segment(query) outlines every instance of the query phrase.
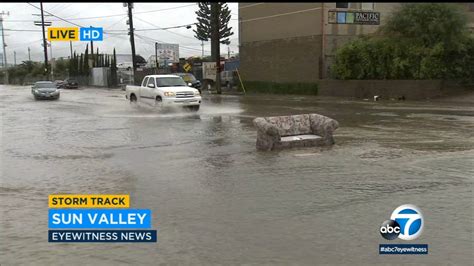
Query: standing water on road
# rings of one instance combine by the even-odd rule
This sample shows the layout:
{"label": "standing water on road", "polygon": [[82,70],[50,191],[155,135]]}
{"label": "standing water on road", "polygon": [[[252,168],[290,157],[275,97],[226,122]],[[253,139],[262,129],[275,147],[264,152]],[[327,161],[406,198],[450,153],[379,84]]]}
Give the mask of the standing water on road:
{"label": "standing water on road", "polygon": [[[454,260],[460,264],[472,264],[472,205],[474,96],[415,102],[374,102],[315,97],[262,95],[242,96],[223,96],[205,95],[199,112],[159,113],[148,107],[130,105],[123,92],[94,89],[64,90],[59,101],[34,101],[28,87],[0,85],[1,107],[1,196],[0,265],[32,264],[43,265],[68,264],[77,265],[158,264],[241,265],[278,264],[282,265],[411,263],[422,264],[447,264]],[[153,224],[158,230],[158,244],[51,244],[47,242],[48,194],[82,194],[129,194],[134,207],[152,209]],[[296,114],[317,113],[336,119],[340,125],[334,136],[336,143],[333,147],[296,149],[272,152],[257,152],[255,148],[256,130],[252,124],[254,117]],[[377,251],[379,243],[387,243],[378,232],[379,226],[397,206],[408,203],[414,204],[421,208],[426,222],[423,234],[417,242],[430,244],[429,256],[379,256]]]}

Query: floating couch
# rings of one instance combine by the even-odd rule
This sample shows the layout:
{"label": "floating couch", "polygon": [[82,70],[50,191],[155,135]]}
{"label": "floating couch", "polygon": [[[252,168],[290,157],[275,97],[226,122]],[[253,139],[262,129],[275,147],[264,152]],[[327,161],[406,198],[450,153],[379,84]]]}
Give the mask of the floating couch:
{"label": "floating couch", "polygon": [[265,117],[254,118],[253,122],[257,129],[257,134],[256,149],[266,151],[285,148],[300,147],[321,146],[334,144],[333,133],[338,127],[338,121],[325,116],[317,114],[300,114],[300,115]]}

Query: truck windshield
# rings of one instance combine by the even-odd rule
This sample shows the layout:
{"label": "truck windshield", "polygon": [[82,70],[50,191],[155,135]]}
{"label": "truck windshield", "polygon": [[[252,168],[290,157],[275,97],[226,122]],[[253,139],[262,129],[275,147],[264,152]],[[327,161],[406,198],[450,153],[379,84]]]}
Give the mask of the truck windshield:
{"label": "truck windshield", "polygon": [[187,82],[192,82],[196,80],[197,79],[193,76],[195,75],[189,74],[179,74],[180,77],[183,78],[184,81]]}
{"label": "truck windshield", "polygon": [[159,77],[161,78],[156,78],[157,84],[158,87],[162,87],[177,86],[187,86],[183,79],[179,77]]}

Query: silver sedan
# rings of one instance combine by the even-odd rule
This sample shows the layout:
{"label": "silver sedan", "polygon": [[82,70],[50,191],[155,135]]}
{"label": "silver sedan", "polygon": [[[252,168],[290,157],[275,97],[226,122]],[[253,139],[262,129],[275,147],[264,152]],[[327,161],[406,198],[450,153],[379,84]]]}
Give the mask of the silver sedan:
{"label": "silver sedan", "polygon": [[60,97],[60,91],[57,87],[56,84],[50,81],[37,81],[32,87],[32,88],[31,92],[36,100],[41,99],[59,99]]}

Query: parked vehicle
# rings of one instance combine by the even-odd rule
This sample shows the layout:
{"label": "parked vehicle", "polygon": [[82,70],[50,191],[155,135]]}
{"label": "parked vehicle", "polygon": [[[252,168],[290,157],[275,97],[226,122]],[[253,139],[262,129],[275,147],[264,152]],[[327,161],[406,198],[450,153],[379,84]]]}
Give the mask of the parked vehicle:
{"label": "parked vehicle", "polygon": [[221,77],[221,85],[225,86],[227,89],[231,89],[237,84],[238,80],[237,72],[235,71],[223,71],[220,73]]}
{"label": "parked vehicle", "polygon": [[[203,77],[202,88],[209,90],[211,90],[212,86],[214,86],[216,77],[216,71],[215,62],[203,62],[202,70],[203,72]],[[234,70],[230,70],[226,71],[221,71],[220,76],[221,82],[221,86],[225,86],[226,88],[230,89],[237,84],[238,80],[237,72]],[[222,67],[221,70],[223,69]]]}
{"label": "parked vehicle", "polygon": [[55,80],[54,82],[57,88],[62,89],[60,88],[64,88],[67,82],[62,80]]}
{"label": "parked vehicle", "polygon": [[200,81],[196,79],[194,75],[190,73],[174,73],[174,75],[180,76],[187,84],[188,82],[188,86],[190,86],[199,90],[200,93],[202,93],[201,88],[201,83]]}
{"label": "parked vehicle", "polygon": [[182,78],[176,75],[147,75],[143,80],[140,86],[136,86],[126,85],[126,98],[131,102],[139,102],[164,109],[170,107],[184,107],[192,110],[193,111],[199,111],[201,100],[200,92],[196,89],[188,86]]}
{"label": "parked vehicle", "polygon": [[77,89],[78,87],[78,82],[76,80],[72,79],[69,79],[66,81],[65,88],[70,89]]}
{"label": "parked vehicle", "polygon": [[60,91],[57,87],[55,83],[50,81],[37,81],[32,87],[31,92],[36,100],[41,99],[59,99],[60,97]]}

